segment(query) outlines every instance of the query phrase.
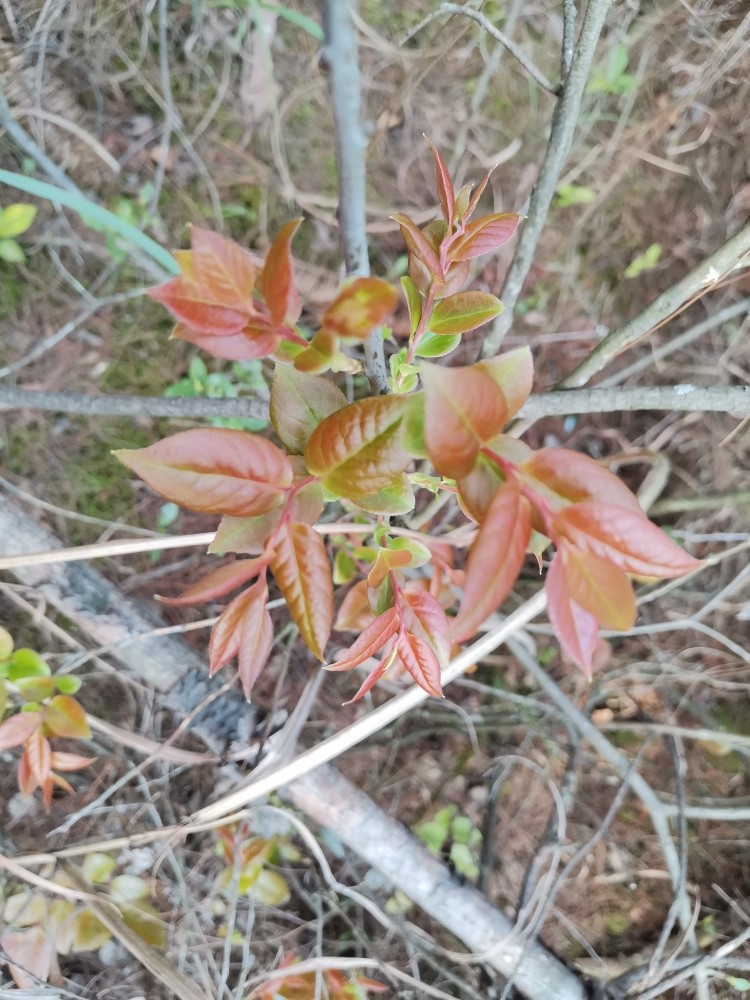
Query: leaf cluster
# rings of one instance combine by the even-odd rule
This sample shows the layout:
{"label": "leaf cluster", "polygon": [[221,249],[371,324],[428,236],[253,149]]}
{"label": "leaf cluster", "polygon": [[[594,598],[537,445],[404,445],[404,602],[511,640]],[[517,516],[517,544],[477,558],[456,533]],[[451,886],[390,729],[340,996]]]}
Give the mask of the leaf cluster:
{"label": "leaf cluster", "polygon": [[[278,444],[263,436],[229,428],[191,429],[139,450],[116,452],[118,458],[166,500],[221,518],[211,553],[231,557],[168,604],[209,602],[239,591],[220,615],[210,641],[211,674],[234,660],[247,698],[272,650],[274,629],[267,605],[271,575],[308,649],[332,671],[368,670],[354,701],[386,675],[408,674],[433,697],[441,694],[441,672],[456,644],[470,638],[506,599],[530,556],[548,570],[545,583],[551,622],[565,651],[589,675],[599,628],[628,630],[637,616],[631,578],[668,578],[689,572],[699,564],[647,519],[633,494],[613,474],[592,459],[558,447],[534,451],[504,430],[530,394],[534,376],[530,351],[524,347],[473,365],[452,368],[434,360],[453,351],[462,336],[497,316],[502,304],[489,293],[466,289],[471,261],[502,246],[514,233],[520,218],[507,213],[475,217],[488,178],[456,192],[440,153],[433,147],[440,218],[422,228],[404,214],[395,215],[408,249],[408,274],[401,280],[410,331],[407,343],[391,357],[391,393],[350,399],[323,372],[355,369],[349,353],[395,310],[397,293],[380,278],[359,278],[345,283],[310,334],[299,325],[303,303],[295,287],[290,242],[301,220],[285,224],[259,268],[238,244],[204,230],[192,229],[192,250],[177,253],[182,274],[149,293],[178,319],[174,334],[219,356],[236,359],[269,358],[275,363],[269,416]],[[395,522],[414,510],[420,489],[451,493],[473,528],[473,541],[462,567],[454,547],[439,537],[409,530]],[[326,650],[333,628],[356,633],[342,657],[331,659]],[[334,620],[334,587],[350,585]],[[323,511],[333,507],[339,518],[334,524]],[[327,536],[336,552],[332,571]]]}

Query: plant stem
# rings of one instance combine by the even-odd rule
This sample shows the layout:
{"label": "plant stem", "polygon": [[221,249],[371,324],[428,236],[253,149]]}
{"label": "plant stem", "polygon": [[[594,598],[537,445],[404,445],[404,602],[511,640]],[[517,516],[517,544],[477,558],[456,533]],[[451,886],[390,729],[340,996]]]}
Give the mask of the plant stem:
{"label": "plant stem", "polygon": [[[366,140],[360,117],[361,105],[361,86],[356,37],[352,17],[355,0],[325,0],[323,5],[325,38],[324,58],[330,73],[330,86],[334,123],[339,194],[339,218],[343,253],[347,276],[368,276],[370,272],[366,231],[365,203],[366,193],[366,171],[365,162]],[[374,395],[387,392],[387,372],[380,328],[374,328],[364,343],[365,362],[364,368]]]}
{"label": "plant stem", "polygon": [[578,120],[584,92],[596,51],[598,41],[608,12],[614,0],[589,0],[578,41],[575,47],[569,71],[553,113],[549,140],[536,185],[530,200],[527,218],[522,228],[514,257],[506,276],[500,296],[505,308],[495,321],[484,343],[482,353],[484,357],[495,356],[512,324],[515,308],[533,260],[561,173],[567,159]]}

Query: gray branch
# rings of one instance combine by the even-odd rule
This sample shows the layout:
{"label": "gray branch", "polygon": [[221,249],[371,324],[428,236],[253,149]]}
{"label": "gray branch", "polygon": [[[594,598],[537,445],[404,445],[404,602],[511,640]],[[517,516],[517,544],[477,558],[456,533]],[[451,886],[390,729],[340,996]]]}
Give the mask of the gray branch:
{"label": "gray branch", "polygon": [[[358,62],[357,41],[352,18],[352,9],[356,0],[324,0],[325,62],[330,74],[330,86],[335,135],[339,196],[339,220],[346,273],[350,276],[366,276],[370,274],[366,228],[366,169],[365,164],[366,140],[361,120],[361,82]],[[365,370],[373,392],[377,394],[387,391],[387,373],[381,331],[376,327],[364,343]]]}
{"label": "gray branch", "polygon": [[[690,385],[595,389],[553,392],[531,396],[520,412],[518,418],[535,420],[548,416],[645,410],[696,412],[727,412],[739,416],[750,414],[750,388],[745,386],[701,387]],[[0,386],[0,411],[25,408],[90,416],[173,418],[243,418],[264,419],[268,418],[268,406],[264,401],[254,398],[225,399],[95,395],[44,391]]]}
{"label": "gray branch", "polygon": [[665,291],[635,317],[608,335],[560,384],[566,388],[575,388],[584,384],[612,360],[665,321],[692,299],[708,290],[737,266],[750,251],[750,221],[717,250],[689,272],[685,277]]}
{"label": "gray branch", "polygon": [[512,325],[516,305],[529,270],[564,166],[568,156],[577,124],[583,95],[605,19],[613,0],[589,0],[580,35],[574,50],[569,72],[563,84],[563,88],[553,113],[549,140],[536,185],[530,200],[527,218],[523,224],[513,260],[506,276],[500,297],[506,308],[495,321],[490,334],[485,340],[482,354],[486,357],[494,356]]}

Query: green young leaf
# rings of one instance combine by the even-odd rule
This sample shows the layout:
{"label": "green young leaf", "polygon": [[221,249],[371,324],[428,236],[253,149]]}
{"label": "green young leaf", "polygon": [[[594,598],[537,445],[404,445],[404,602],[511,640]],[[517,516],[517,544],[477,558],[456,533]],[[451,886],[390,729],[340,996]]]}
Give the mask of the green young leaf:
{"label": "green young leaf", "polygon": [[419,324],[422,314],[422,300],[418,289],[412,278],[406,275],[401,278],[401,283],[408,309],[410,321],[410,336],[413,336]]}
{"label": "green young leaf", "polygon": [[660,259],[662,251],[662,246],[658,243],[653,243],[640,255],[635,258],[627,267],[624,272],[624,277],[628,279],[633,279],[639,277],[641,273],[653,269],[658,263]]}
{"label": "green young leaf", "polygon": [[104,884],[109,881],[116,867],[116,861],[111,855],[99,852],[91,852],[85,856],[82,867],[82,874],[87,881],[93,884]]}
{"label": "green young leaf", "polygon": [[401,438],[403,446],[408,453],[416,458],[427,458],[428,454],[424,435],[425,413],[425,392],[418,392],[409,397],[409,404],[402,422],[402,433]]}
{"label": "green young leaf", "polygon": [[356,564],[350,555],[344,549],[339,549],[334,560],[333,577],[333,581],[336,586],[348,583],[354,578],[357,570]]}
{"label": "green young leaf", "polygon": [[14,646],[14,642],[12,636],[4,627],[0,626],[0,662],[6,661],[12,654]]}
{"label": "green young leaf", "polygon": [[53,698],[51,702],[45,708],[42,716],[46,727],[53,735],[77,739],[87,739],[91,737],[91,733],[84,709],[74,698],[62,694]]}
{"label": "green young leaf", "polygon": [[394,516],[407,514],[414,509],[415,501],[413,490],[408,477],[403,473],[396,476],[391,483],[376,492],[357,497],[355,501],[356,505],[367,512],[379,515]]}
{"label": "green young leaf", "polygon": [[578,205],[587,204],[593,202],[597,196],[596,192],[591,188],[570,184],[568,185],[560,185],[557,190],[557,207],[562,208]]}
{"label": "green young leaf", "polygon": [[10,681],[16,681],[24,678],[39,677],[50,677],[51,669],[45,660],[36,652],[28,648],[20,648],[11,654],[7,677]]}
{"label": "green young leaf", "polygon": [[22,234],[31,226],[37,213],[37,208],[30,204],[15,203],[0,211],[0,239],[14,237]]}
{"label": "green young leaf", "polygon": [[17,264],[25,262],[25,253],[19,244],[14,239],[6,238],[0,240],[0,259],[8,263]]}
{"label": "green young leaf", "polygon": [[528,398],[532,390],[534,374],[533,359],[529,347],[521,347],[481,362],[476,366],[491,376],[501,389],[507,404],[507,419],[511,419],[521,408]]}
{"label": "green young leaf", "polygon": [[428,331],[421,338],[415,352],[416,356],[425,358],[442,357],[452,352],[460,343],[461,335],[437,335]]}
{"label": "green young leaf", "polygon": [[270,418],[275,431],[288,453],[302,455],[311,434],[324,419],[347,405],[346,398],[339,388],[327,379],[301,372],[287,365],[276,365],[274,373],[270,401]]}
{"label": "green young leaf", "polygon": [[430,332],[437,335],[460,335],[481,326],[499,314],[503,307],[499,299],[489,293],[478,291],[463,291],[437,301],[428,325]]}

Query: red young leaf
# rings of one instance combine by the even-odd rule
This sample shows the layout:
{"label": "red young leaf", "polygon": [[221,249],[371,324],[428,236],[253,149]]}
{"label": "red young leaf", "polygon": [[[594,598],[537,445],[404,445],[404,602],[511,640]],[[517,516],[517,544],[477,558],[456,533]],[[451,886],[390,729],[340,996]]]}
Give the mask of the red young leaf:
{"label": "red young leaf", "polygon": [[349,649],[348,654],[340,660],[327,664],[325,669],[329,671],[347,671],[363,663],[375,654],[399,630],[399,612],[395,607],[389,609],[378,617],[365,628]]}
{"label": "red young leaf", "polygon": [[264,559],[250,559],[231,562],[212,571],[200,579],[179,597],[175,598],[159,597],[160,602],[170,606],[183,606],[211,601],[228,593],[257,576],[266,564]]}
{"label": "red young leaf", "polygon": [[575,503],[591,500],[627,508],[643,516],[641,507],[634,495],[617,476],[592,458],[568,449],[556,448],[544,448],[533,452],[521,467],[521,473],[532,477],[555,494]]}
{"label": "red young leaf", "polygon": [[296,522],[287,526],[276,543],[270,566],[287,604],[288,609],[308,647],[320,660],[324,660],[324,649],[330,634],[333,618],[333,586],[330,566],[323,537],[310,525]]}
{"label": "red young leaf", "polygon": [[441,675],[440,664],[434,651],[426,641],[409,633],[402,633],[399,638],[396,648],[403,665],[420,687],[433,697],[443,697],[441,685]]}
{"label": "red young leaf", "polygon": [[403,612],[409,632],[427,640],[443,663],[447,663],[450,651],[450,642],[448,638],[450,624],[443,608],[437,599],[428,591],[423,589],[411,590],[407,587],[403,592],[403,598],[407,607]]}
{"label": "red young leaf", "polygon": [[411,553],[404,550],[398,551],[380,547],[376,559],[367,577],[367,583],[370,588],[378,588],[393,569],[410,565],[412,561]]}
{"label": "red young leaf", "polygon": [[575,603],[596,617],[602,627],[624,631],[632,627],[638,614],[631,584],[625,572],[613,563],[590,552],[581,552],[562,540],[558,549],[557,559],[561,561],[564,579],[569,595]]}
{"label": "red young leaf", "polygon": [[292,482],[292,470],[288,459],[280,449],[262,437],[233,429],[199,428],[178,433],[144,449],[115,451],[114,455],[163,497],[200,513],[227,514],[237,516],[262,514],[282,503],[284,491]]}
{"label": "red young leaf", "polygon": [[346,705],[352,704],[358,701],[374,687],[391,667],[396,659],[396,651],[395,638],[391,637],[385,645],[381,659],[367,676],[354,696],[343,704]]}
{"label": "red young leaf", "polygon": [[368,585],[366,580],[360,580],[351,587],[346,594],[339,609],[334,625],[336,631],[353,631],[359,633],[372,622],[374,616],[369,604],[368,595]]}
{"label": "red young leaf", "polygon": [[472,216],[478,205],[480,199],[491,177],[492,171],[491,169],[482,179],[468,201],[467,207],[462,217],[464,220],[468,220]]}
{"label": "red young leaf", "polygon": [[223,666],[236,656],[238,657],[238,672],[246,699],[250,700],[252,689],[269,656],[273,641],[273,631],[271,619],[266,607],[268,592],[264,576],[236,598],[227,606],[214,627],[210,643],[210,672],[212,676]]}
{"label": "red young leaf", "polygon": [[258,288],[269,310],[274,324],[278,327],[285,323],[292,324],[298,320],[301,310],[301,299],[294,285],[293,260],[291,254],[291,241],[303,219],[298,218],[286,223],[280,230],[268,251],[263,267],[258,279]]}
{"label": "red young leaf", "polygon": [[550,622],[563,649],[587,676],[591,678],[594,652],[596,647],[599,623],[595,616],[578,605],[570,596],[567,587],[562,562],[556,553],[548,570],[545,582]]}
{"label": "red young leaf", "polygon": [[363,341],[375,327],[380,325],[396,308],[398,297],[394,287],[382,279],[370,277],[360,277],[352,280],[345,285],[324,313],[321,322],[324,328],[342,338],[354,341]]}
{"label": "red young leaf", "polygon": [[256,272],[248,254],[236,242],[211,231],[193,226],[191,230],[191,258],[188,277],[218,304],[244,311],[252,311],[252,295]]}
{"label": "red young leaf", "polygon": [[37,788],[38,784],[31,770],[25,749],[19,758],[17,772],[17,783],[22,796],[29,797]]}
{"label": "red young leaf", "polygon": [[40,712],[22,712],[12,716],[0,724],[0,750],[6,750],[25,743],[42,724]]}
{"label": "red young leaf", "polygon": [[441,475],[457,478],[468,475],[473,468],[482,445],[500,432],[506,420],[507,409],[502,391],[490,376],[475,366],[448,369],[436,365],[422,364],[422,375],[426,399],[425,422],[424,430],[426,446],[433,465]]}
{"label": "red young leaf", "polygon": [[469,553],[463,597],[459,611],[451,626],[451,636],[456,641],[462,641],[472,636],[483,622],[499,607],[514,585],[523,564],[531,532],[530,504],[521,494],[518,483],[510,478],[496,493],[488,508],[487,513]]}
{"label": "red young leaf", "polygon": [[464,291],[439,300],[435,305],[429,323],[429,329],[433,334],[440,335],[462,334],[481,326],[499,314],[503,307],[499,299],[489,293],[478,291]]}
{"label": "red young leaf", "polygon": [[459,503],[464,512],[477,523],[481,523],[484,519],[489,505],[504,479],[497,467],[496,463],[480,453],[474,466],[468,475],[459,478],[456,483],[458,494]]}
{"label": "red young leaf", "polygon": [[402,212],[390,217],[399,224],[404,240],[410,253],[422,264],[440,281],[445,281],[445,274],[438,255],[427,238],[416,224]]}
{"label": "red young leaf", "polygon": [[207,335],[215,334],[225,337],[239,332],[247,323],[250,312],[250,307],[244,310],[234,309],[215,303],[208,293],[198,286],[190,283],[181,275],[162,285],[147,291],[148,295],[168,308],[176,319],[192,329]]}
{"label": "red young leaf", "polygon": [[452,229],[455,211],[455,192],[446,163],[438,150],[432,142],[430,143],[435,161],[436,186],[443,214],[449,233]]}
{"label": "red young leaf", "polygon": [[678,577],[697,569],[702,563],[684,551],[664,532],[648,520],[645,514],[611,504],[586,502],[574,504],[555,515],[555,528],[582,551],[591,552],[618,565],[627,572],[640,576],[660,578]]}
{"label": "red young leaf", "polygon": [[88,766],[93,763],[97,759],[66,752],[56,751],[52,751],[51,756],[51,765],[53,769],[65,772],[69,772],[79,770]]}
{"label": "red young leaf", "polygon": [[231,360],[250,360],[271,356],[277,349],[283,334],[268,325],[264,327],[258,324],[243,327],[239,332],[226,335],[213,335],[193,330],[179,322],[172,331],[171,337],[189,342],[216,357]]}
{"label": "red young leaf", "polygon": [[327,379],[301,372],[289,366],[279,365],[275,367],[270,399],[270,419],[275,431],[288,453],[302,455],[312,433],[322,420],[347,405],[347,399],[338,387]]}
{"label": "red young leaf", "polygon": [[479,363],[479,367],[493,378],[502,390],[507,403],[509,420],[519,411],[528,398],[532,389],[534,372],[533,359],[529,347],[521,347]]}
{"label": "red young leaf", "polygon": [[84,709],[76,699],[68,695],[58,695],[44,708],[42,715],[45,726],[53,735],[77,739],[86,739],[91,737],[91,733]]}
{"label": "red young leaf", "polygon": [[42,735],[41,730],[37,730],[29,739],[25,746],[25,755],[30,772],[38,786],[43,786],[48,779],[51,769],[51,747],[48,739]]}
{"label": "red young leaf", "polygon": [[451,245],[448,255],[451,261],[466,261],[494,251],[510,239],[518,225],[520,218],[517,214],[504,213],[487,216],[479,219],[467,226],[464,235]]}
{"label": "red young leaf", "polygon": [[406,396],[389,395],[363,399],[333,413],[320,423],[310,437],[305,452],[305,460],[310,473],[321,478],[325,488],[339,495],[354,498],[372,493],[390,485],[410,464],[412,458],[402,449],[398,432],[401,419],[409,404]]}

